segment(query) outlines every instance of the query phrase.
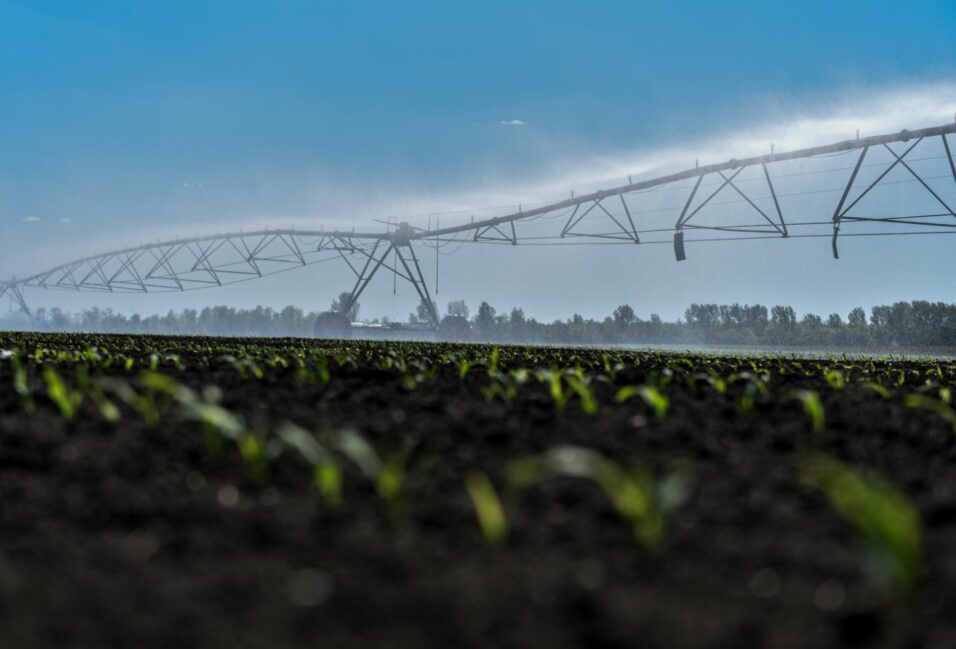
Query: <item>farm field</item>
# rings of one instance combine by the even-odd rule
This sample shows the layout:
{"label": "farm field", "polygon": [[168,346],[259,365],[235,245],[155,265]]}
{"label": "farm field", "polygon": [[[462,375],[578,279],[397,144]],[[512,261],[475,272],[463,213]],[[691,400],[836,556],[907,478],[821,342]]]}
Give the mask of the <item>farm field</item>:
{"label": "farm field", "polygon": [[800,357],[423,343],[0,333],[0,645],[14,647],[387,647],[592,646],[691,647],[956,647],[956,412],[952,403],[956,361],[899,358]]}

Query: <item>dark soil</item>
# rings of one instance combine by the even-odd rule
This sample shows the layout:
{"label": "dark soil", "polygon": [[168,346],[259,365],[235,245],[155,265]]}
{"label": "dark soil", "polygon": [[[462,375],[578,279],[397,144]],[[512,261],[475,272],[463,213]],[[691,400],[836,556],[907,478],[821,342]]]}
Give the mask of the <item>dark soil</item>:
{"label": "dark soil", "polygon": [[[366,366],[337,368],[326,386],[296,382],[292,369],[270,370],[262,380],[243,379],[229,367],[199,368],[184,351],[185,368],[176,379],[197,389],[213,383],[223,389],[225,406],[263,427],[287,418],[309,429],[353,427],[379,448],[410,448],[412,453],[404,511],[390,510],[354,466],[347,469],[343,505],[335,510],[324,502],[305,467],[288,452],[276,460],[267,478],[257,478],[236,451],[211,454],[196,424],[167,420],[152,430],[126,410],[119,424],[106,423],[87,402],[78,421],[66,423],[37,385],[36,410],[27,415],[11,388],[10,361],[0,362],[0,645],[7,647],[853,647],[955,647],[956,634],[956,438],[945,421],[932,413],[904,408],[897,392],[888,401],[863,389],[831,390],[821,380],[774,377],[772,394],[747,415],[737,415],[733,399],[702,386],[670,385],[671,410],[657,421],[642,402],[613,403],[613,386],[598,385],[599,411],[585,415],[575,401],[558,411],[543,384],[528,383],[513,403],[484,400],[479,389],[488,379],[477,370],[461,381],[455,367],[440,367],[436,378],[409,391],[396,372]],[[511,536],[502,548],[484,543],[462,479],[478,468],[500,483],[506,461],[569,442],[623,461],[641,457],[661,472],[677,460],[691,463],[696,487],[668,526],[663,546],[655,553],[642,549],[600,489],[581,480],[555,479],[532,488],[510,510]],[[850,525],[836,513],[825,496],[801,480],[797,466],[801,451],[811,446],[883,475],[915,503],[924,525],[925,577],[913,594],[896,591],[869,569]],[[815,440],[799,403],[785,397],[793,387],[817,389],[825,405],[828,430]],[[625,367],[616,383],[639,383],[661,363],[650,356]],[[174,346],[173,339],[139,339],[146,346]],[[19,340],[0,336],[0,348],[13,349]],[[897,366],[925,368],[914,360]]]}

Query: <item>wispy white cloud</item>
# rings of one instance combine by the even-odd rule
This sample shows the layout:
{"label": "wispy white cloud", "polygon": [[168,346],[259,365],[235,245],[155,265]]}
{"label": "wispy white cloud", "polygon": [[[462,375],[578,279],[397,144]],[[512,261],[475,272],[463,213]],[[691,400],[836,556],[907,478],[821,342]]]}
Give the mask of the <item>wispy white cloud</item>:
{"label": "wispy white cloud", "polygon": [[72,218],[68,217],[63,217],[59,219],[59,223],[64,224],[69,224],[73,222]]}
{"label": "wispy white cloud", "polygon": [[512,119],[510,120],[502,120],[498,122],[499,125],[506,126],[526,126],[527,122],[523,120],[519,119]]}
{"label": "wispy white cloud", "polygon": [[522,204],[525,208],[567,197],[572,189],[578,194],[624,183],[629,175],[635,180],[695,167],[695,161],[702,165],[770,152],[771,143],[777,153],[855,138],[858,128],[862,137],[953,122],[956,111],[956,82],[941,82],[850,91],[822,98],[818,96],[753,109],[757,114],[746,128],[729,128],[705,138],[680,140],[678,136],[663,146],[625,148],[597,155],[573,151],[544,160],[537,170],[504,176],[493,168],[486,173],[469,173],[460,185],[379,187],[372,196],[365,185],[352,186],[338,178],[319,179],[315,188],[316,218],[283,217],[283,221],[304,225],[321,222],[325,227],[374,231],[381,228],[371,220],[389,214],[423,228],[440,216],[443,227],[512,211]]}
{"label": "wispy white cloud", "polygon": [[35,216],[29,216],[19,219],[23,222],[29,223],[33,223],[40,222],[42,218]]}
{"label": "wispy white cloud", "polygon": [[[858,132],[863,137],[953,122],[956,117],[956,81],[943,81],[863,90],[856,89],[825,98],[811,97],[798,102],[762,107],[763,118],[757,117],[754,125],[738,129],[727,129],[708,138],[673,142],[667,145],[613,152],[601,155],[570,155],[553,159],[541,168],[538,174],[503,183],[499,179],[470,191],[428,196],[422,203],[421,213],[461,210],[486,206],[528,204],[561,198],[573,189],[581,192],[621,183],[627,176],[645,177],[693,167],[698,160],[701,165],[754,155],[769,153],[771,144],[777,153],[855,138]],[[446,200],[444,211],[436,202]]]}

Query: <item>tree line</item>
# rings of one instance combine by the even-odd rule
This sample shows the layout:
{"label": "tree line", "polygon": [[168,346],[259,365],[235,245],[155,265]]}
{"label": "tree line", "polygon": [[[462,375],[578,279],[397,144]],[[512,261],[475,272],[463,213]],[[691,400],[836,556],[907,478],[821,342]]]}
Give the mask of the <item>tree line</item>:
{"label": "tree line", "polygon": [[[539,322],[518,307],[499,312],[487,302],[480,303],[473,317],[465,301],[450,301],[443,316],[443,326],[451,322],[458,324],[453,337],[492,342],[588,344],[690,344],[845,348],[935,348],[956,347],[956,304],[922,301],[899,302],[873,307],[868,315],[862,307],[853,308],[844,316],[835,312],[825,318],[809,312],[799,317],[790,306],[691,304],[680,319],[666,322],[654,313],[644,320],[626,303],[601,320],[575,315],[563,321]],[[129,333],[265,336],[311,336],[318,311],[307,312],[291,305],[279,310],[260,306],[250,309],[216,306],[143,316],[123,314],[95,307],[73,314],[57,308],[35,310],[32,322],[17,313],[0,319],[0,329]],[[377,327],[361,329],[368,335],[384,335],[400,328],[386,318],[365,321]],[[431,321],[426,305],[420,305],[407,322],[420,326]],[[348,295],[338,297],[331,305],[332,310],[345,310]],[[357,320],[358,304],[352,304],[347,315]]]}

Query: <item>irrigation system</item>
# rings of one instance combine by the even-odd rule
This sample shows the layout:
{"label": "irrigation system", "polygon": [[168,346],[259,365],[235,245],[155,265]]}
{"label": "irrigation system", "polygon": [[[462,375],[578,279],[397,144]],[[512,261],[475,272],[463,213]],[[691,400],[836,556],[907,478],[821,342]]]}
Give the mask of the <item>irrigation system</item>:
{"label": "irrigation system", "polygon": [[[951,233],[956,226],[953,192],[956,187],[956,164],[953,157],[955,124],[847,140],[823,146],[737,159],[639,180],[545,204],[444,227],[414,227],[407,222],[388,223],[377,232],[329,231],[322,229],[266,229],[177,239],[135,246],[80,258],[41,272],[0,282],[0,299],[7,295],[19,310],[31,314],[24,294],[27,289],[122,293],[156,293],[222,286],[338,259],[352,270],[354,282],[342,312],[348,312],[372,281],[383,270],[413,285],[435,327],[440,320],[423,271],[423,254],[450,246],[456,250],[464,244],[507,245],[621,245],[672,244],[676,261],[685,260],[687,244],[746,239],[829,237],[833,256],[838,259],[840,237]],[[930,211],[907,205],[897,214],[860,214],[856,208],[879,187],[905,183],[912,185],[934,206]],[[669,191],[678,197],[664,227],[648,227],[651,211],[641,207],[654,191]],[[782,192],[781,184],[794,177],[813,174],[831,180],[832,188]],[[814,193],[828,202],[824,212],[807,217],[802,208],[792,215],[788,201]],[[821,170],[794,169],[792,162],[821,160]],[[937,175],[925,172],[925,161],[936,161]]]}

